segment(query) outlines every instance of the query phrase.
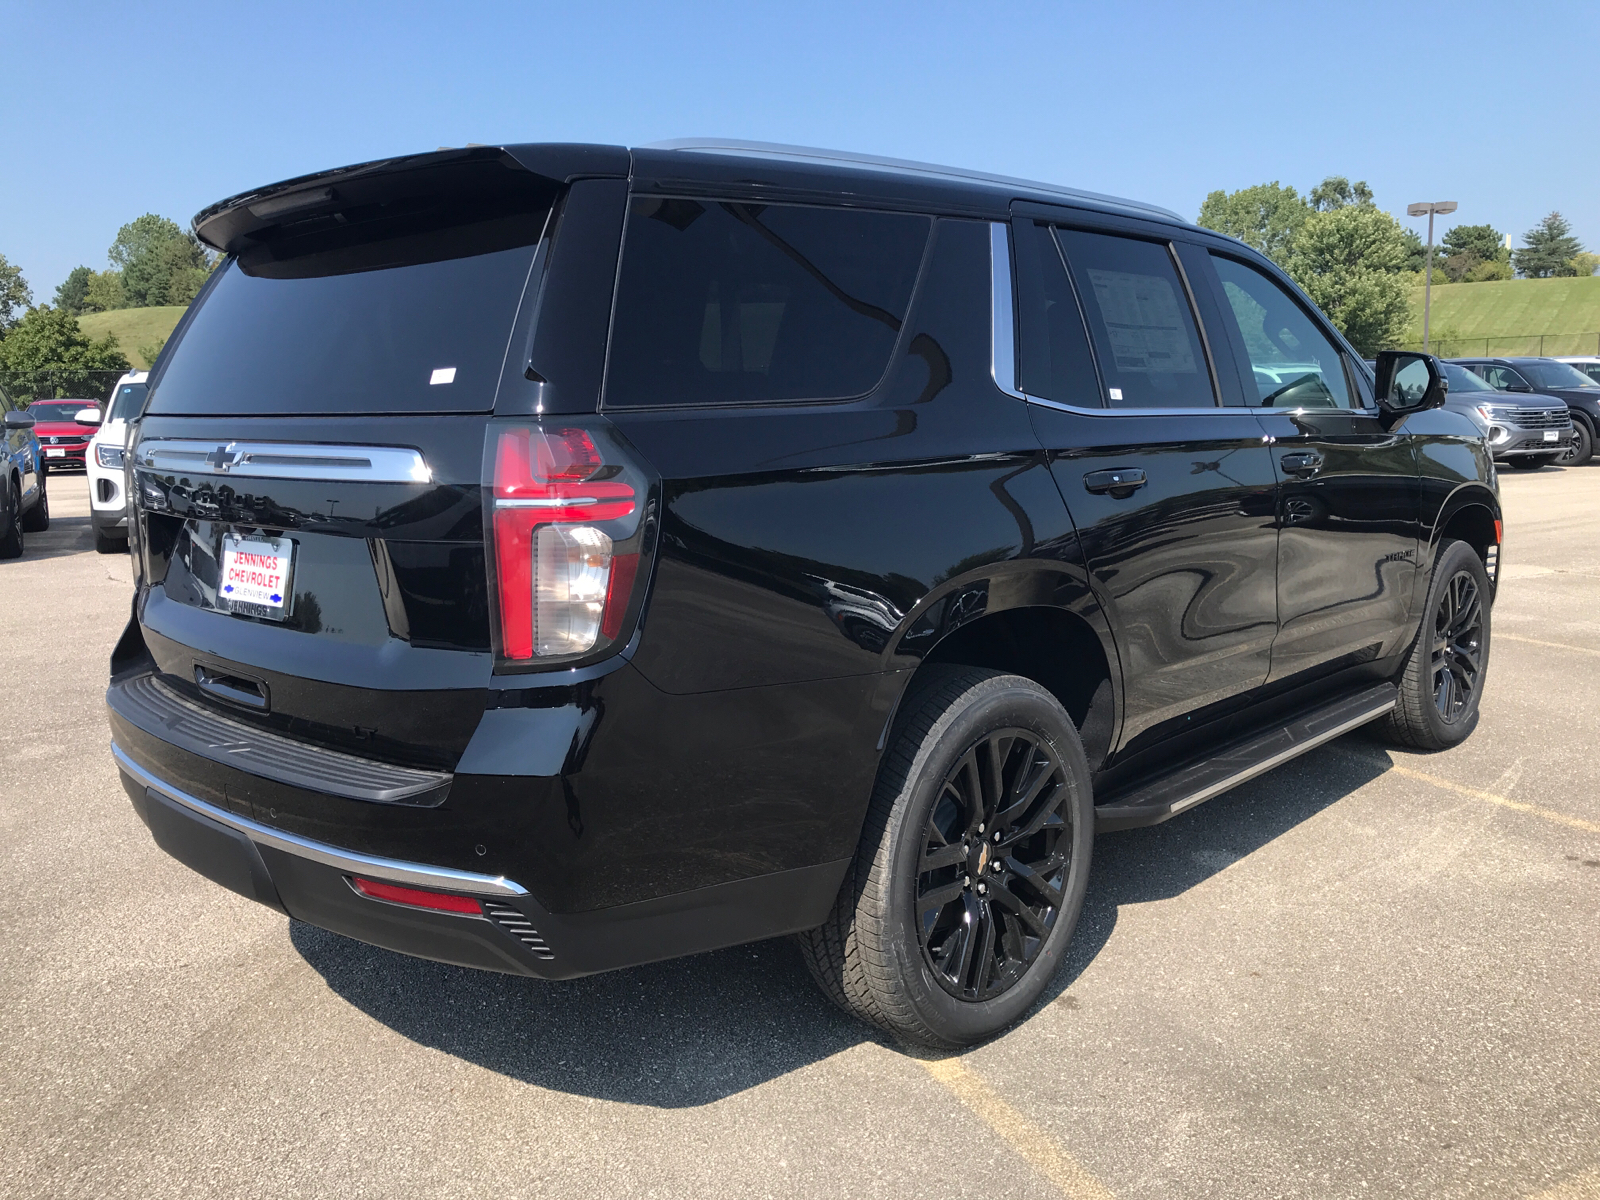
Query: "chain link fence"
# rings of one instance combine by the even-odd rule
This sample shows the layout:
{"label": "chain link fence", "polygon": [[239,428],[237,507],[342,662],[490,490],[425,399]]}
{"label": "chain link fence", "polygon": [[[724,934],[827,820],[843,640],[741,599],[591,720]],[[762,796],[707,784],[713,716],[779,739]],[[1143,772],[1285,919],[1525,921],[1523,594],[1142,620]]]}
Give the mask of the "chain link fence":
{"label": "chain link fence", "polygon": [[[1600,332],[1502,335],[1483,337],[1459,337],[1451,336],[1430,338],[1427,352],[1446,358],[1463,357],[1498,357],[1600,355]],[[1420,340],[1401,344],[1398,349],[1422,351],[1424,347]]]}
{"label": "chain link fence", "polygon": [[100,403],[107,402],[117,382],[125,372],[118,370],[104,370],[61,368],[29,372],[6,373],[0,376],[0,381],[14,401],[26,403],[36,399],[68,398],[90,400]]}

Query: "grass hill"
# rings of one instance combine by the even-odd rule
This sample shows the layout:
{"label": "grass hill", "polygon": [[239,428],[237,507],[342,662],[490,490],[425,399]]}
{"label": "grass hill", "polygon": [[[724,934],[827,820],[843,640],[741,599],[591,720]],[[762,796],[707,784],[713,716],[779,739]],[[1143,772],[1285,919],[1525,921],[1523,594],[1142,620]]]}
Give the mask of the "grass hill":
{"label": "grass hill", "polygon": [[79,318],[79,325],[84,335],[94,340],[99,340],[114,333],[122,350],[136,369],[146,369],[150,364],[140,352],[142,347],[151,347],[170,334],[185,310],[185,306],[160,306],[123,309],[85,315]]}
{"label": "grass hill", "polygon": [[[1448,356],[1542,354],[1600,354],[1600,276],[1433,285],[1430,330],[1438,351]],[[1422,334],[1423,287],[1414,287],[1411,297],[1412,319],[1406,345],[1419,348]]]}

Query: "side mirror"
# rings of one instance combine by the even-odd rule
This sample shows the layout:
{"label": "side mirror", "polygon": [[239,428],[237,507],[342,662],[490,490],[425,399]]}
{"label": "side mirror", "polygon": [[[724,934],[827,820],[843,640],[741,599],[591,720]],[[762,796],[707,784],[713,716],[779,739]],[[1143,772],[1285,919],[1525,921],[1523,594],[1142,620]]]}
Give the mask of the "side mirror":
{"label": "side mirror", "polygon": [[6,411],[4,418],[4,428],[15,430],[29,430],[34,428],[36,421],[32,415],[24,411],[18,410]]}
{"label": "side mirror", "polygon": [[103,415],[99,409],[91,407],[77,411],[74,419],[76,424],[87,426],[99,426],[103,421]]}
{"label": "side mirror", "polygon": [[1511,392],[1530,393],[1534,390],[1529,384],[1520,383],[1507,383],[1504,390]]}
{"label": "side mirror", "polygon": [[1376,362],[1377,395],[1380,407],[1386,414],[1397,417],[1438,407],[1444,403],[1447,384],[1438,361],[1434,356],[1408,351],[1383,351],[1378,354]]}

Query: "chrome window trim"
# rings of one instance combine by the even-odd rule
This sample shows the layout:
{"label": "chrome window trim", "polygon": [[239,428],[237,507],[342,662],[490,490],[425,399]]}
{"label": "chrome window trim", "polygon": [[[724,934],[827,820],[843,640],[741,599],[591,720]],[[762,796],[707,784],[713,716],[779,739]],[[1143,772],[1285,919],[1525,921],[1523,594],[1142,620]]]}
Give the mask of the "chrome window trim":
{"label": "chrome window trim", "polygon": [[113,741],[110,748],[119,766],[137,782],[204,817],[244,834],[252,841],[342,871],[355,873],[382,881],[428,888],[440,888],[479,895],[515,897],[528,895],[527,889],[502,876],[494,877],[447,868],[356,853],[271,828],[208,803],[164,781],[138,764]]}
{"label": "chrome window trim", "polygon": [[1285,409],[1254,409],[1243,406],[1231,406],[1156,408],[1137,407],[1115,408],[1086,408],[1027,394],[1016,386],[1016,362],[1015,317],[1009,244],[1009,226],[1002,222],[991,222],[991,375],[997,387],[1006,394],[1034,405],[1083,416],[1105,418],[1191,416],[1199,414],[1240,414],[1253,417],[1262,412],[1293,412]]}
{"label": "chrome window trim", "polygon": [[156,438],[140,440],[137,451],[137,465],[151,470],[220,476],[340,482],[431,483],[433,474],[420,450],[402,447],[333,445],[309,443],[229,442],[195,439]]}

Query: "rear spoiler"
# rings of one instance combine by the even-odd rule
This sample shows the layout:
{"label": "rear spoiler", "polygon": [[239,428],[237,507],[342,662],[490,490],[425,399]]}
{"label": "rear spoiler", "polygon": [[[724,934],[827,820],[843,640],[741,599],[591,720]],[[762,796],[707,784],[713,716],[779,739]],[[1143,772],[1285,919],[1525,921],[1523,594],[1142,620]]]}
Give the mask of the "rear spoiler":
{"label": "rear spoiler", "polygon": [[632,158],[624,147],[588,144],[536,143],[501,146],[472,146],[373,161],[301,176],[232,196],[197,213],[191,227],[203,244],[232,255],[271,239],[286,226],[335,218],[342,211],[417,195],[453,194],[478,200],[525,191],[541,191],[582,178],[627,178]]}

